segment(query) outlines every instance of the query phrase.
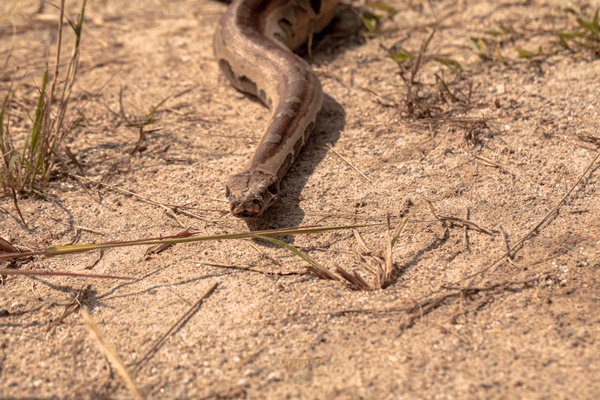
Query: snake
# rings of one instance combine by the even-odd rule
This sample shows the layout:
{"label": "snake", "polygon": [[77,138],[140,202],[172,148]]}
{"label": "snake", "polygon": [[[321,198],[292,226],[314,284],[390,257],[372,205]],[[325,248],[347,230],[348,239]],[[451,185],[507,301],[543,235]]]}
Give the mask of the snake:
{"label": "snake", "polygon": [[324,29],[333,19],[338,0],[234,0],[220,19],[213,40],[215,57],[221,71],[234,88],[242,92],[256,97],[272,111],[264,133],[253,154],[243,169],[228,178],[225,190],[233,216],[244,218],[260,217],[279,198],[281,182],[311,135],[323,103],[323,91],[320,81],[308,63],[294,52],[303,46],[312,35]]}

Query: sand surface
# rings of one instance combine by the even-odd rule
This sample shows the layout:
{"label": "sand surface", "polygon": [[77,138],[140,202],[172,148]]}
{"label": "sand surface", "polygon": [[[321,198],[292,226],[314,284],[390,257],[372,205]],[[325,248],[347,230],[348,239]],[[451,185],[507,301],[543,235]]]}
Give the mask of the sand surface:
{"label": "sand surface", "polygon": [[[28,227],[20,221],[10,197],[0,198],[0,236],[23,249],[166,236],[188,229],[207,235],[314,225],[380,224],[358,229],[283,238],[335,273],[337,266],[375,285],[373,272],[387,247],[387,215],[393,230],[408,212],[415,210],[393,249],[394,280],[385,290],[352,290],[342,282],[322,279],[306,271],[306,263],[284,248],[258,240],[228,240],[183,244],[147,256],[146,245],[32,260],[7,267],[127,276],[134,281],[40,276],[7,276],[0,287],[0,398],[133,398],[86,328],[80,307],[85,307],[126,365],[137,386],[149,398],[176,399],[594,399],[600,390],[600,183],[597,157],[600,140],[600,55],[577,48],[572,53],[557,46],[555,33],[577,28],[575,18],[555,1],[386,1],[398,11],[389,19],[380,9],[383,35],[351,37],[335,29],[353,27],[350,19],[316,40],[312,64],[327,95],[313,137],[282,183],[283,197],[261,218],[249,223],[230,215],[223,182],[247,161],[262,135],[269,113],[265,107],[234,90],[220,73],[212,52],[212,35],[226,4],[209,1],[103,1],[88,4],[81,48],[81,63],[68,120],[78,122],[66,142],[82,169],[65,159],[41,196],[20,196],[19,204]],[[0,77],[2,98],[13,81],[18,83],[9,129],[16,138],[27,130],[46,62],[51,65],[57,37],[55,8],[36,1],[0,1],[0,63],[11,56]],[[410,102],[407,89],[414,60],[399,64],[389,56],[404,49],[413,55],[436,28],[415,78]],[[191,309],[189,315],[148,358],[142,357]],[[541,44],[544,53],[521,59],[516,48],[536,52]],[[140,123],[147,120],[143,148],[137,147]],[[486,61],[472,49],[469,37],[491,57]],[[68,15],[75,17],[79,5],[68,1]],[[459,63],[458,73],[435,58]],[[197,307],[196,302],[216,283],[216,289]],[[65,55],[73,38],[65,27]]]}

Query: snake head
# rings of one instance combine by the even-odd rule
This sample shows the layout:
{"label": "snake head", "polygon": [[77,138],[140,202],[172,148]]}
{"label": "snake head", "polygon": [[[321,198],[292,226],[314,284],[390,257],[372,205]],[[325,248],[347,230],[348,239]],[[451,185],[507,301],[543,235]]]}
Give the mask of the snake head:
{"label": "snake head", "polygon": [[255,170],[247,170],[230,177],[226,185],[226,195],[229,199],[231,212],[235,217],[246,218],[257,217],[263,214],[265,210],[275,202],[279,192],[279,184],[278,180],[275,176]]}

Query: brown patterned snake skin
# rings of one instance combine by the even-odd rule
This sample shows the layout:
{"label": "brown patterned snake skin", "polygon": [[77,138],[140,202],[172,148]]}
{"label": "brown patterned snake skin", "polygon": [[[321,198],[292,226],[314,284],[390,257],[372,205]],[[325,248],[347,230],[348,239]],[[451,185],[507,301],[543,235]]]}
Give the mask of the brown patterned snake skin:
{"label": "brown patterned snake skin", "polygon": [[308,64],[293,52],[305,43],[310,35],[321,30],[331,22],[338,0],[234,0],[221,20],[214,37],[214,50],[221,70],[235,88],[241,91],[258,97],[272,112],[266,131],[249,162],[242,171],[230,177],[227,182],[226,193],[229,199],[232,215],[239,217],[258,217],[274,203],[279,194],[281,181],[311,134],[323,100],[323,94],[320,82]]}

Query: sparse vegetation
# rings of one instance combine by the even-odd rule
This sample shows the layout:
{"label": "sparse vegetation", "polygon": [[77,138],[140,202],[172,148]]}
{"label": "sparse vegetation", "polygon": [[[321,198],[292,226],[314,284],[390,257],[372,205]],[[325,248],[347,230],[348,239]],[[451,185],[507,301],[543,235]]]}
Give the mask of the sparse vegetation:
{"label": "sparse vegetation", "polygon": [[[402,79],[406,88],[406,95],[403,110],[406,117],[418,119],[438,117],[444,113],[443,104],[468,102],[468,98],[456,89],[456,85],[463,80],[460,74],[462,67],[460,63],[453,59],[439,55],[429,55],[428,50],[436,32],[434,29],[422,43],[417,53],[404,49],[398,42],[387,51],[389,55],[399,66],[399,75]],[[447,81],[444,71],[435,72],[432,80],[423,79],[422,72],[423,67],[431,62],[434,62],[446,68],[453,77],[453,81]]]}
{"label": "sparse vegetation", "polygon": [[[211,33],[225,6],[207,1],[144,8],[142,3],[89,4],[80,73],[64,118],[66,141],[47,156],[56,159],[46,179],[17,190],[7,185],[0,215],[0,288],[0,319],[6,340],[0,353],[1,397],[160,398],[285,398],[301,392],[308,397],[397,396],[546,397],[594,398],[596,388],[594,326],[598,263],[598,90],[593,49],[579,45],[597,24],[596,13],[582,8],[589,29],[582,28],[575,13],[545,2],[409,2],[385,0],[401,11],[391,19],[386,7],[360,1],[373,15],[369,42],[359,46],[355,37],[342,43],[325,36],[315,49],[315,68],[326,94],[313,139],[282,187],[285,194],[270,214],[250,223],[230,217],[221,179],[238,163],[244,162],[261,135],[267,111],[248,102],[226,85],[211,54]],[[0,55],[1,124],[16,153],[23,157],[26,138],[36,123],[39,100],[50,99],[54,77],[53,60],[45,71],[39,46],[18,50],[34,40],[43,17],[47,36],[55,35],[56,13],[28,11],[26,24],[15,18],[18,27],[10,57],[10,35]],[[57,119],[69,58],[71,30],[65,23],[61,66],[52,108],[40,121]],[[312,364],[316,384],[296,388],[279,357],[291,366]],[[86,99],[85,130],[73,125],[79,98]],[[22,209],[30,229],[19,222],[11,196]],[[38,0],[7,0],[32,11]],[[108,81],[95,95],[80,89]],[[76,161],[81,161],[80,175],[67,170]],[[74,150],[70,161],[63,155],[68,146]],[[575,371],[576,384],[563,378]]]}
{"label": "sparse vegetation", "polygon": [[[15,105],[14,99],[19,90],[19,82],[15,82],[15,78],[9,78],[12,82],[2,100],[0,111],[0,149],[2,156],[2,162],[0,166],[0,184],[4,192],[11,195],[21,219],[25,222],[18,207],[17,193],[42,193],[54,170],[59,157],[59,149],[76,124],[73,119],[69,120],[69,112],[71,105],[71,95],[78,71],[81,38],[83,30],[86,0],[83,0],[80,13],[76,20],[72,20],[64,15],[65,1],[63,0],[59,8],[60,14],[58,22],[57,40],[53,70],[46,66],[41,83],[38,87],[37,101],[32,112],[23,110],[30,118],[29,130],[13,129],[11,122],[11,115],[19,106]],[[64,43],[63,32],[64,20],[68,24],[74,35],[73,49],[65,71],[61,53]],[[5,66],[9,63],[6,59]]]}
{"label": "sparse vegetation", "polygon": [[565,10],[572,15],[575,19],[577,26],[570,31],[556,32],[558,40],[555,44],[573,53],[580,51],[588,51],[592,53],[594,57],[600,57],[600,26],[599,22],[600,8],[596,10],[592,17],[584,11],[569,8]]}
{"label": "sparse vegetation", "polygon": [[[599,18],[600,8],[591,15],[584,9],[564,8],[560,19],[566,20],[561,28],[556,27],[549,32],[539,31],[525,32],[501,24],[496,28],[485,31],[481,36],[468,38],[468,43],[472,50],[481,60],[490,62],[509,63],[511,56],[505,49],[511,45],[519,59],[535,62],[541,61],[549,57],[557,55],[561,51],[567,51],[574,55],[578,54],[589,53],[594,57],[600,57],[600,31]],[[543,43],[533,47],[527,44],[520,46],[514,47],[515,41],[529,42],[532,36],[538,36],[543,38]],[[554,14],[553,19],[558,18]]]}

